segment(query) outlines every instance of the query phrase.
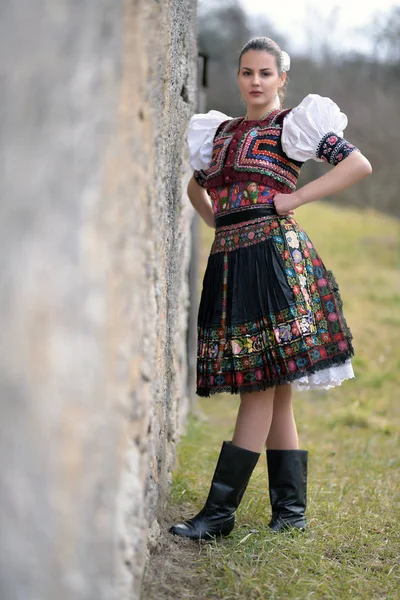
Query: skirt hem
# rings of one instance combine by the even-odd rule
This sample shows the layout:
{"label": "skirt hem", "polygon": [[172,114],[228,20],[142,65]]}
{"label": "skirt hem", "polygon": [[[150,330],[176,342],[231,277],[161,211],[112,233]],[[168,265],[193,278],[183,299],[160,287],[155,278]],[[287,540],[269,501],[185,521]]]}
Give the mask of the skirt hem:
{"label": "skirt hem", "polygon": [[[327,368],[344,364],[350,358],[355,354],[352,346],[350,351],[344,355],[333,357],[327,360],[322,361],[307,368],[293,373],[278,377],[273,380],[267,380],[253,381],[246,384],[217,386],[210,388],[206,387],[196,388],[196,395],[202,397],[207,397],[219,393],[229,393],[233,395],[239,394],[243,392],[262,391],[277,386],[291,383],[307,375],[311,375]],[[343,382],[338,382],[331,386],[335,387]],[[305,391],[300,389],[296,391]]]}

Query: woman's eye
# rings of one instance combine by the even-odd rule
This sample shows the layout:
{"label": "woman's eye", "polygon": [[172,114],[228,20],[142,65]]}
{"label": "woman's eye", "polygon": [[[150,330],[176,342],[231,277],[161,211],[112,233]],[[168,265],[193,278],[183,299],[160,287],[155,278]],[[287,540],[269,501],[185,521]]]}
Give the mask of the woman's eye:
{"label": "woman's eye", "polygon": [[[266,76],[266,77],[270,76],[270,73],[268,72],[264,72],[266,73],[262,73],[262,76]],[[249,72],[244,72],[243,74],[244,76],[251,75],[251,73]]]}

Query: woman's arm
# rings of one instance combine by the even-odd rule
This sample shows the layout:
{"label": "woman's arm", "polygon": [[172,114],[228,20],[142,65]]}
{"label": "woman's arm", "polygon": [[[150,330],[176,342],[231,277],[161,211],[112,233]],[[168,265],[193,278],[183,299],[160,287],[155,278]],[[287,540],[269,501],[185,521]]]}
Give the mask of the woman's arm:
{"label": "woman's arm", "polygon": [[275,207],[279,215],[287,215],[291,211],[305,204],[338,192],[349,187],[371,173],[372,169],[371,165],[364,155],[358,151],[354,151],[329,171],[320,177],[304,186],[292,194],[276,194],[274,198]]}
{"label": "woman's arm", "polygon": [[209,196],[205,188],[204,188],[197,182],[193,176],[192,176],[187,187],[187,193],[190,200],[193,206],[209,227],[215,228],[215,220],[213,211]]}

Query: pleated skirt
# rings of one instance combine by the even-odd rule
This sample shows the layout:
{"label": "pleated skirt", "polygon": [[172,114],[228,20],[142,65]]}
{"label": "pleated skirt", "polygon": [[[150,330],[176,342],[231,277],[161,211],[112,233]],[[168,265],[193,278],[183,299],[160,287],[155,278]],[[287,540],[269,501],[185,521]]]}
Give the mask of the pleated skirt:
{"label": "pleated skirt", "polygon": [[294,382],[299,389],[328,388],[354,376],[350,358],[354,353],[351,333],[344,316],[340,292],[332,271],[328,270],[305,231],[299,226],[294,218],[277,216],[274,206],[244,208],[216,218],[216,229],[204,276],[198,315],[197,374],[196,395],[205,396],[223,392],[234,394],[259,390]]}

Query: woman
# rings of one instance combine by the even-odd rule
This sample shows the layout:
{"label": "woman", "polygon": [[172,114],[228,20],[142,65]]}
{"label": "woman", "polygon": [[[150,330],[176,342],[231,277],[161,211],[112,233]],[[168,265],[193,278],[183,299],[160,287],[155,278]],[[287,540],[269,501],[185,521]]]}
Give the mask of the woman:
{"label": "woman", "polygon": [[[194,115],[190,122],[188,140],[194,174],[188,185],[188,195],[193,205],[208,225],[216,230],[204,278],[198,320],[197,395],[204,396],[220,392],[240,394],[240,405],[232,440],[223,442],[206,503],[196,516],[170,528],[170,533],[193,539],[206,539],[229,534],[234,526],[235,514],[264,445],[266,449],[272,517],[268,525],[273,532],[295,528],[303,531],[307,525],[305,513],[308,451],[300,449],[292,405],[292,389],[331,388],[354,376],[350,358],[353,354],[352,337],[343,315],[340,294],[332,272],[327,269],[307,235],[292,217],[296,208],[344,189],[371,173],[371,165],[358,149],[342,137],[348,119],[331,99],[309,94],[296,108],[281,110],[281,103],[291,59],[274,41],[263,37],[250,40],[240,53],[238,77],[240,92],[247,105],[247,116],[233,119],[216,111]],[[302,164],[310,158],[335,165],[328,173],[296,190],[296,185]]]}

